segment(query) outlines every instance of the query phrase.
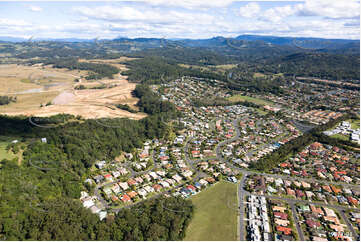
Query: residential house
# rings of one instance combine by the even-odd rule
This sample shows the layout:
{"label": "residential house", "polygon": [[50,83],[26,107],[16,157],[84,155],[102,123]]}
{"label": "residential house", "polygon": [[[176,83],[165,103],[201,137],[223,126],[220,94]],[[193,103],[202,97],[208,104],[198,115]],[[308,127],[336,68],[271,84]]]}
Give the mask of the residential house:
{"label": "residential house", "polygon": [[138,194],[142,197],[145,198],[147,194],[147,191],[143,188],[142,188],[138,190]]}
{"label": "residential house", "polygon": [[124,194],[121,199],[123,202],[130,202],[131,200],[131,198],[126,194]]}
{"label": "residential house", "polygon": [[292,229],[290,228],[280,226],[276,226],[276,230],[279,232],[281,232],[285,234],[286,235],[290,235],[292,233]]}
{"label": "residential house", "polygon": [[155,192],[159,192],[161,190],[162,186],[158,184],[156,184],[152,186],[155,191]]}
{"label": "residential house", "polygon": [[99,161],[95,163],[95,166],[99,169],[103,169],[105,167],[106,163],[106,162],[104,159],[103,161]]}
{"label": "residential house", "polygon": [[153,187],[152,187],[148,185],[143,188],[149,193],[154,192],[154,191]]}
{"label": "residential house", "polygon": [[130,189],[129,188],[128,183],[126,182],[119,182],[118,185],[124,190]]}
{"label": "residential house", "polygon": [[138,194],[138,193],[134,191],[129,191],[131,192],[127,192],[127,195],[131,198],[133,198],[137,196]]}

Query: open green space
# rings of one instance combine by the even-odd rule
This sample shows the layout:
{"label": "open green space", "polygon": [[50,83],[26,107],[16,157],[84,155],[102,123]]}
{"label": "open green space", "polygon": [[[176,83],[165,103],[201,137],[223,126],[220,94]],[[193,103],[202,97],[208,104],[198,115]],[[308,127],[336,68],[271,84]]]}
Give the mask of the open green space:
{"label": "open green space", "polygon": [[265,75],[261,73],[254,73],[253,76],[255,78],[261,77],[265,77]]}
{"label": "open green space", "polygon": [[8,147],[9,142],[0,142],[0,160],[4,159],[8,159],[10,160],[16,157],[18,156],[11,151],[8,152],[6,149],[7,145]]}
{"label": "open green space", "polygon": [[359,129],[360,127],[360,119],[349,119],[351,120],[346,120],[351,123],[351,128],[354,129]]}
{"label": "open green space", "polygon": [[196,195],[192,196],[191,199],[195,207],[195,213],[186,231],[186,236],[184,240],[189,241],[193,241],[197,240],[200,241],[209,240],[213,241],[218,240],[224,240],[232,241],[237,240],[237,196],[237,185],[229,182],[222,181],[213,186],[210,187]]}
{"label": "open green space", "polygon": [[254,109],[261,115],[265,115],[269,112],[267,112],[259,108]]}
{"label": "open green space", "polygon": [[346,140],[346,141],[350,140],[349,136],[348,136],[341,134],[335,134],[330,137],[335,138],[342,140]]}
{"label": "open green space", "polygon": [[265,105],[272,105],[273,103],[269,101],[264,100],[259,98],[257,98],[241,95],[235,95],[233,96],[228,98],[228,100],[232,102],[245,101],[251,102],[256,104],[264,106]]}

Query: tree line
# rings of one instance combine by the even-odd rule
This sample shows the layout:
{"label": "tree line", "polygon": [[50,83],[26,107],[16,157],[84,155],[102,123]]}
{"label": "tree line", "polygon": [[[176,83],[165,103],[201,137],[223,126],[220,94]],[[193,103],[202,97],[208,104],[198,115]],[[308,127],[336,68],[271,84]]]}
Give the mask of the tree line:
{"label": "tree line", "polygon": [[275,167],[285,160],[286,157],[290,154],[294,155],[301,151],[308,145],[312,143],[317,141],[323,143],[334,146],[338,146],[346,150],[352,150],[359,147],[359,145],[353,142],[333,138],[323,134],[322,132],[331,128],[335,126],[339,122],[347,120],[351,118],[356,118],[350,114],[346,114],[336,119],[332,120],[325,124],[317,126],[308,132],[290,141],[283,145],[279,148],[271,153],[263,157],[258,161],[251,164],[250,168],[262,171],[268,171]]}
{"label": "tree line", "polygon": [[[22,116],[13,117],[5,116],[0,116],[0,136],[18,137],[19,142],[10,144],[7,149],[18,154],[23,149],[21,166],[16,157],[12,160],[4,159],[0,161],[0,238],[8,240],[180,240],[184,238],[186,228],[192,216],[193,208],[190,202],[180,198],[162,198],[146,201],[135,208],[121,210],[118,214],[112,214],[105,220],[101,221],[87,209],[83,208],[79,200],[81,190],[85,188],[83,182],[89,173],[89,169],[98,160],[112,160],[124,151],[131,152],[136,148],[140,148],[145,140],[162,137],[168,135],[168,126],[166,122],[174,115],[178,115],[172,106],[159,100],[159,96],[152,94],[150,89],[146,86],[137,87],[137,95],[142,101],[138,104],[140,109],[151,115],[139,121],[122,118],[114,119],[103,118],[92,120],[86,120],[70,115],[58,115],[47,118],[32,118],[30,123],[29,118]],[[46,143],[40,142],[42,137],[47,138]]]}

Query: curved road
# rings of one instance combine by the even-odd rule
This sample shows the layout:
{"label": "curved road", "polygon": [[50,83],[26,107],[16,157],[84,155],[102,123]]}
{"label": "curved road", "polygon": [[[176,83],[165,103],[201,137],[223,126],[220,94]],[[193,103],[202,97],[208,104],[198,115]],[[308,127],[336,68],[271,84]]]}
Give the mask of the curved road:
{"label": "curved road", "polygon": [[[205,175],[204,173],[197,170],[195,164],[201,161],[215,160],[216,159],[228,164],[228,166],[241,172],[242,176],[241,180],[238,185],[238,195],[239,211],[240,241],[245,240],[246,237],[244,233],[245,232],[244,217],[245,219],[244,198],[246,195],[250,195],[252,194],[244,190],[244,183],[248,175],[254,174],[295,181],[316,182],[327,184],[341,185],[346,187],[359,188],[359,186],[357,185],[345,183],[320,180],[313,178],[301,178],[275,174],[270,174],[248,170],[237,167],[232,163],[224,159],[221,153],[221,147],[240,138],[240,130],[238,124],[241,118],[233,119],[233,125],[237,135],[231,138],[218,143],[216,147],[216,158],[211,158],[197,159],[193,160],[189,158],[189,143],[196,137],[189,137],[182,149],[185,155],[186,163],[191,167],[195,174],[193,181],[197,180]],[[293,216],[300,239],[304,241],[304,236],[300,227],[295,206],[296,203],[304,203],[330,207],[338,210],[345,221],[350,230],[356,239],[356,233],[343,212],[346,209],[350,209],[354,211],[360,211],[356,208],[347,208],[343,206],[326,204],[319,202],[307,201],[267,195],[263,195],[253,194],[257,196],[261,196],[272,199],[278,199],[287,202],[291,207]],[[94,193],[105,208],[110,208],[104,199],[99,195],[99,188],[106,184],[96,185]],[[154,166],[152,169],[140,172],[136,172],[131,169],[131,177],[136,176],[155,169],[157,167],[155,160],[155,154],[154,149],[152,154],[154,162]],[[169,191],[182,186],[187,183],[187,181],[158,194],[148,199],[153,199],[169,192]],[[117,212],[122,208],[112,209],[112,211]],[[129,205],[123,208],[128,208],[139,203]],[[107,183],[109,184],[113,184],[117,182]],[[302,127],[308,129],[311,127]]]}

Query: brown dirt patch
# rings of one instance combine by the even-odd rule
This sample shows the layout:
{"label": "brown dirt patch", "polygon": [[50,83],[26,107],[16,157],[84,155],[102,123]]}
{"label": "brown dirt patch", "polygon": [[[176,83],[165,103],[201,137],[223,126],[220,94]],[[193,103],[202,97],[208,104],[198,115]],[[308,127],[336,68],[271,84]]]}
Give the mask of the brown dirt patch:
{"label": "brown dirt patch", "polygon": [[[115,87],[102,89],[94,89],[74,90],[75,86],[80,85],[73,80],[84,73],[76,71],[71,72],[65,69],[55,69],[49,66],[44,67],[33,67],[29,68],[22,66],[16,66],[12,69],[21,69],[21,71],[5,74],[2,75],[12,75],[11,78],[15,78],[11,82],[4,90],[11,87],[18,89],[12,94],[8,93],[8,95],[17,96],[17,102],[0,107],[0,113],[10,115],[15,115],[38,116],[44,117],[64,113],[81,116],[84,118],[117,117],[127,117],[133,119],[139,119],[143,118],[147,115],[143,113],[131,113],[114,107],[114,104],[127,104],[136,110],[135,104],[139,100],[130,94],[135,88],[136,84],[128,82],[125,76],[119,74],[115,75],[114,79],[104,79],[99,82],[81,79],[81,84],[87,87],[101,85],[102,82],[108,85],[116,85]],[[48,78],[58,78],[56,85],[41,85],[31,82],[35,79],[39,79],[46,72]],[[30,78],[30,81],[22,80],[35,71],[30,68],[34,68],[41,71],[38,78]],[[9,67],[0,66],[0,85],[1,83],[1,71]],[[40,103],[44,105],[49,102],[53,102],[50,106],[40,107]],[[61,81],[59,78],[69,78]],[[105,63],[106,60],[99,60]]]}

